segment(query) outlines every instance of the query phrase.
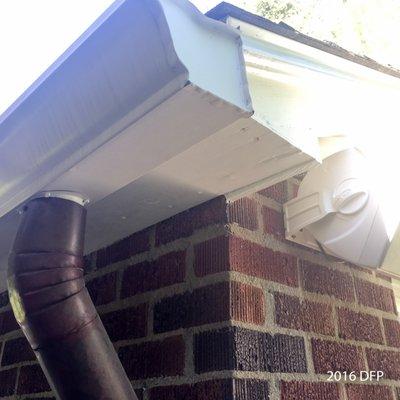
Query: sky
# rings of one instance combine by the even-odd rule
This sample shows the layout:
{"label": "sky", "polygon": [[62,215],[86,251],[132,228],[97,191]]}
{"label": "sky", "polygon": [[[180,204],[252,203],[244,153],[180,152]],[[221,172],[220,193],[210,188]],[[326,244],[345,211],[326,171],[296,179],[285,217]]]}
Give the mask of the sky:
{"label": "sky", "polygon": [[1,51],[0,74],[0,114],[52,64],[86,29],[113,1],[108,0],[0,0],[0,47]]}

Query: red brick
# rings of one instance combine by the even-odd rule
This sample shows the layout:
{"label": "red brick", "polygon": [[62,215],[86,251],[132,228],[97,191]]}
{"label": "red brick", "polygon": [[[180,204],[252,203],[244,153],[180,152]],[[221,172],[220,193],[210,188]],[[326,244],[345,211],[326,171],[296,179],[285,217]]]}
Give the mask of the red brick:
{"label": "red brick", "polygon": [[196,289],[192,292],[188,292],[176,295],[163,299],[154,306],[154,331],[158,333],[163,332],[233,319],[239,321],[262,325],[265,320],[265,311],[263,290],[255,287],[237,282],[224,282]]}
{"label": "red brick", "polygon": [[281,400],[340,400],[339,389],[337,385],[333,383],[317,382],[308,382],[292,381],[288,382],[282,381],[280,387],[281,385]]}
{"label": "red brick", "polygon": [[357,296],[359,303],[365,306],[381,310],[387,312],[392,313],[396,313],[396,307],[393,293],[392,289],[382,286],[357,278],[355,278],[355,283]]}
{"label": "red brick", "polygon": [[17,369],[15,369],[17,368],[0,371],[0,396],[3,397],[10,396],[14,394],[17,377]]}
{"label": "red brick", "polygon": [[117,262],[121,261],[130,257],[137,254],[148,251],[150,247],[150,240],[149,238],[150,234],[150,230],[144,230],[133,234],[109,246],[98,251],[96,257],[96,264],[97,268],[101,268],[107,265]]}
{"label": "red brick", "polygon": [[284,221],[282,213],[268,207],[262,207],[262,213],[264,229],[264,232],[270,234],[274,235],[281,239],[285,237]]}
{"label": "red brick", "polygon": [[0,335],[4,335],[5,334],[19,329],[19,326],[15,319],[14,315],[12,311],[6,311],[0,314]]}
{"label": "red brick", "polygon": [[122,281],[121,294],[122,298],[133,296],[137,294],[153,290],[183,282],[185,279],[185,275],[186,253],[183,251],[177,251],[161,256],[157,260],[149,262],[143,262],[129,267],[124,271]]}
{"label": "red brick", "polygon": [[169,386],[164,386],[152,388],[150,391],[150,400],[220,400],[233,399],[233,385],[231,380],[225,379],[227,380],[218,380],[201,382],[191,385]]}
{"label": "red brick", "polygon": [[312,339],[311,342],[312,346],[312,350],[315,372],[321,374],[325,374],[329,371],[351,372],[353,371],[358,372],[365,369],[361,348],[357,347],[351,345],[316,339]]}
{"label": "red brick", "polygon": [[329,335],[333,336],[335,333],[335,329],[333,319],[332,307],[330,305],[313,302],[306,300],[301,301],[299,298],[276,292],[274,295],[275,301],[275,319],[277,324],[283,327],[317,333],[324,335]]}
{"label": "red brick", "polygon": [[198,244],[194,246],[194,268],[196,276],[202,277],[208,275],[230,270],[229,244],[230,238],[227,236],[220,236]]}
{"label": "red brick", "polygon": [[244,274],[276,282],[290,286],[298,287],[298,279],[297,258],[291,255],[273,251],[260,245],[235,237],[231,237],[229,242],[230,264],[230,269]]}
{"label": "red brick", "polygon": [[222,380],[217,380],[201,382],[189,385],[169,386],[156,387],[150,390],[150,400],[229,400],[269,400],[268,382],[259,380],[241,379],[230,380],[229,378]]}
{"label": "red brick", "polygon": [[230,282],[230,316],[232,320],[258,325],[263,325],[265,321],[265,309],[264,294],[262,289],[246,284],[234,281]]}
{"label": "red brick", "polygon": [[396,347],[400,348],[400,325],[399,321],[395,320],[383,319],[384,329],[385,333],[386,341],[389,346]]}
{"label": "red brick", "polygon": [[116,300],[116,293],[117,272],[112,273],[108,274],[95,278],[88,282],[86,286],[93,301],[94,305],[103,305]]}
{"label": "red brick", "polygon": [[274,200],[281,204],[285,203],[287,200],[288,195],[287,190],[287,183],[285,182],[281,182],[274,185],[260,191],[258,193],[264,196]]}
{"label": "red brick", "polygon": [[257,207],[257,203],[253,200],[248,198],[242,198],[232,203],[228,204],[228,221],[232,223],[236,223],[240,226],[247,229],[254,231],[258,229]]}
{"label": "red brick", "polygon": [[224,271],[236,271],[247,275],[277,282],[290,286],[298,286],[297,258],[291,255],[279,252],[275,252],[258,244],[250,242],[240,238],[231,236],[221,236],[196,245],[194,250],[195,256],[194,265],[194,269],[197,276],[203,276],[218,273]]}
{"label": "red brick", "polygon": [[126,372],[131,380],[170,376],[175,376],[182,375],[184,371],[185,359],[185,344],[182,336],[177,336],[158,341],[152,341],[120,348],[118,353]]}
{"label": "red brick", "polygon": [[338,308],[339,336],[344,339],[350,339],[360,341],[366,341],[376,343],[383,344],[383,338],[379,318],[368,314],[360,313],[344,308]]}
{"label": "red brick", "polygon": [[[229,327],[212,331],[205,331],[194,335],[193,344],[193,348],[195,369],[195,373],[198,374],[215,371],[228,370],[234,370],[238,368],[239,362],[243,370],[259,370],[266,369],[267,363],[264,356],[259,348],[261,340],[259,338],[260,333],[256,331],[248,331],[241,328],[233,327]],[[240,347],[236,347],[236,336],[241,334],[244,335],[248,332],[248,339],[252,339],[252,342],[257,348],[253,350],[257,356],[246,360],[247,356],[241,350],[237,355],[236,352],[244,346],[239,342]],[[251,363],[253,360],[258,362],[256,367],[253,367]],[[259,353],[261,358],[256,358]]]}
{"label": "red brick", "polygon": [[140,338],[146,336],[147,332],[147,320],[148,308],[147,304],[142,304],[137,306],[120,310],[110,312],[102,315],[101,318],[104,325],[112,341]]}
{"label": "red brick", "polygon": [[25,337],[7,341],[4,346],[2,359],[0,364],[3,366],[8,366],[17,363],[25,361],[30,361],[35,360],[35,356],[28,342]]}
{"label": "red brick", "polygon": [[220,196],[214,199],[176,215],[160,223],[156,227],[155,240],[156,246],[158,246],[181,238],[185,238],[191,235],[195,230],[200,229],[213,224],[223,224],[228,222],[227,217],[226,197]]}
{"label": "red brick", "polygon": [[384,371],[383,379],[393,379],[400,380],[400,353],[392,351],[385,351],[377,349],[366,349],[367,359],[368,365],[370,370],[379,371]]}
{"label": "red brick", "polygon": [[235,379],[233,382],[233,390],[234,400],[269,400],[269,387],[268,382],[260,380],[252,379]]}
{"label": "red brick", "polygon": [[307,372],[307,367],[304,343],[304,339],[300,337],[278,334],[273,336],[267,333],[236,327],[229,327],[218,330],[203,332],[195,335],[194,340],[194,360],[196,373],[204,373],[214,371],[232,370],[245,371],[260,371],[294,373],[303,373]]}
{"label": "red brick", "polygon": [[305,290],[316,293],[324,294],[335,297],[341,300],[350,302],[354,301],[354,290],[351,276],[347,273],[332,269],[306,261],[301,260],[301,270],[302,284]]}
{"label": "red brick", "polygon": [[46,378],[39,365],[30,365],[21,367],[18,382],[17,394],[30,394],[50,391],[51,390]]}
{"label": "red brick", "polygon": [[393,394],[391,388],[386,386],[366,385],[346,385],[347,396],[348,400],[361,400],[374,399],[385,400],[394,400]]}
{"label": "red brick", "polygon": [[184,328],[227,320],[230,318],[230,310],[229,303],[230,299],[229,286],[229,282],[225,282],[196,289],[192,292],[188,292],[161,299],[154,307],[154,332],[159,333]]}
{"label": "red brick", "polygon": [[155,242],[156,246],[159,246],[179,239],[188,237],[192,235],[194,231],[193,223],[190,211],[185,211],[174,216],[166,220],[159,223],[156,227],[156,231]]}
{"label": "red brick", "polygon": [[97,251],[95,251],[88,254],[84,255],[83,260],[83,267],[86,274],[96,269],[96,265]]}

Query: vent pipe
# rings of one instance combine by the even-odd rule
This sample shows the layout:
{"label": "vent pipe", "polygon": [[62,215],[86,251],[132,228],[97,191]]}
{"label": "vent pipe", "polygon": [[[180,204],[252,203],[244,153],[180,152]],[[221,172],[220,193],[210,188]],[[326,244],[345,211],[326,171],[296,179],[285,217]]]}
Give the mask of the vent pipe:
{"label": "vent pipe", "polygon": [[11,303],[15,316],[37,357],[52,388],[60,400],[137,400],[136,396],[86,289],[83,274],[83,250],[86,212],[83,198],[67,192],[55,192],[44,194],[30,201],[25,208],[9,261],[8,282]]}

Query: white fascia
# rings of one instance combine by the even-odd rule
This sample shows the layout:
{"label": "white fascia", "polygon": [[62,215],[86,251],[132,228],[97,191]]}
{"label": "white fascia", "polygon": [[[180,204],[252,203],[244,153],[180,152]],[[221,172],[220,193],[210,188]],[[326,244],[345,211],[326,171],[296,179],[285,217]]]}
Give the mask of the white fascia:
{"label": "white fascia", "polygon": [[328,77],[339,78],[347,80],[362,80],[381,85],[386,85],[390,87],[396,86],[400,90],[400,79],[346,59],[288,38],[262,28],[255,26],[232,17],[228,17],[227,24],[240,30],[243,42],[244,51],[258,54],[264,58],[268,66],[270,61],[280,62],[304,72],[307,71],[321,74]]}

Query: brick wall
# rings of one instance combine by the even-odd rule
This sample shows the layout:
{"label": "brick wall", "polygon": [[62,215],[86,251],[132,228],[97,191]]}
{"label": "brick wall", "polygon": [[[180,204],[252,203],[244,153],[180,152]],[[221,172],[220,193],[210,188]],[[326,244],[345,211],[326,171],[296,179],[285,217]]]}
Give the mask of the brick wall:
{"label": "brick wall", "polygon": [[[357,400],[398,400],[397,391],[400,386],[400,329],[390,279],[383,275],[337,261],[327,260],[323,255],[285,241],[281,205],[295,190],[295,183],[284,183],[228,204],[224,198],[218,198],[133,235],[86,257],[86,267],[88,288],[125,368],[140,398],[147,400]],[[6,294],[0,294],[0,399],[53,398],[48,385],[12,315]],[[385,378],[378,384],[327,382],[327,370],[358,371],[368,369],[384,370]]]}

